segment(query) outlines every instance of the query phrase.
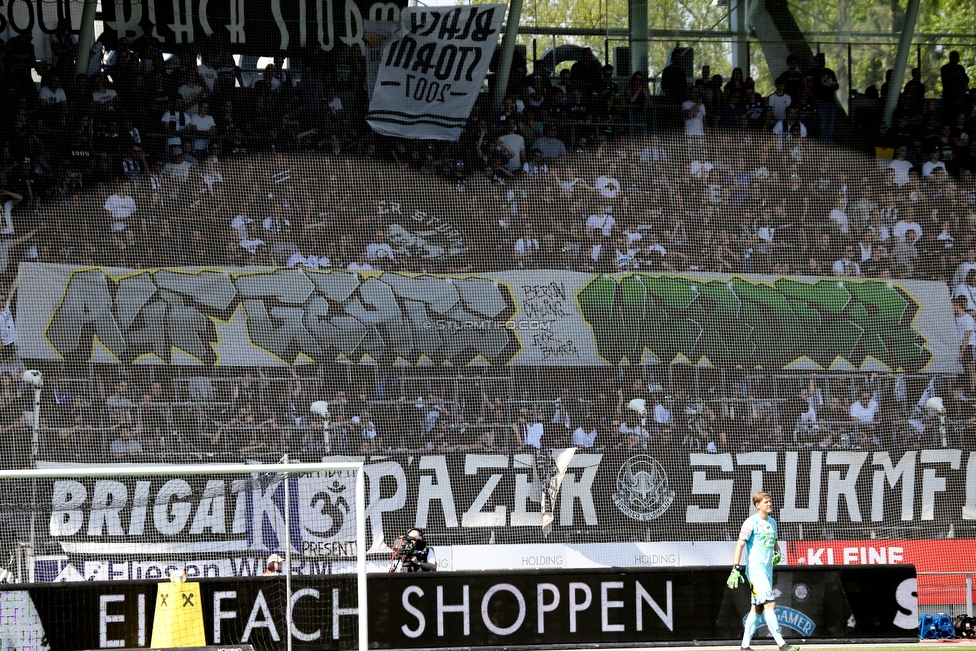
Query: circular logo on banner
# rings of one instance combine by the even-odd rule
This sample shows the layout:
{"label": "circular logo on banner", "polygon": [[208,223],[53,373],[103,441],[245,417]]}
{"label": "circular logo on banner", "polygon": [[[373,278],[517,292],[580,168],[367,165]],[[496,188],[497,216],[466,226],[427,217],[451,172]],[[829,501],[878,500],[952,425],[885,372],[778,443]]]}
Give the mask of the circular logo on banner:
{"label": "circular logo on banner", "polygon": [[794,586],[793,593],[795,598],[800,601],[805,601],[809,596],[809,587],[801,583]]}
{"label": "circular logo on banner", "polygon": [[674,502],[675,492],[670,490],[667,475],[662,465],[655,458],[642,454],[631,457],[624,463],[618,472],[616,480],[616,491],[613,496],[613,501],[619,510],[631,519],[645,522],[659,518]]}

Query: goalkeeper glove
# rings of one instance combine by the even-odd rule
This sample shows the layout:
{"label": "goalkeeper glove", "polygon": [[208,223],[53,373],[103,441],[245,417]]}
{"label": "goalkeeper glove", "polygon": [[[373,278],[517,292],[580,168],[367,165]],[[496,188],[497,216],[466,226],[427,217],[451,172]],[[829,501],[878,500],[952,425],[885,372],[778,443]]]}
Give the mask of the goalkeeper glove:
{"label": "goalkeeper glove", "polygon": [[733,589],[737,588],[744,579],[745,577],[743,576],[744,566],[740,565],[735,565],[732,570],[727,581],[728,588]]}
{"label": "goalkeeper glove", "polygon": [[776,551],[772,557],[772,561],[773,565],[777,565],[781,563],[782,559],[782,555],[780,551]]}

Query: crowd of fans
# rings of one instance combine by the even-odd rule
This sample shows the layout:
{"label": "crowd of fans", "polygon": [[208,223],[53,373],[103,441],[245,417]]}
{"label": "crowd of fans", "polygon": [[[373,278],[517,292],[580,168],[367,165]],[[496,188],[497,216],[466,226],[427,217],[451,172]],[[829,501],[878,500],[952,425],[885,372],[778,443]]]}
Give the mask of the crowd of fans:
{"label": "crowd of fans", "polygon": [[[115,461],[198,459],[279,459],[283,453],[311,460],[331,455],[407,452],[493,451],[499,453],[532,453],[536,450],[572,446],[602,450],[650,450],[661,455],[682,451],[714,453],[763,450],[818,449],[901,450],[944,447],[970,449],[976,444],[976,403],[967,400],[965,384],[919,376],[842,374],[807,375],[775,379],[742,373],[727,375],[704,369],[682,369],[659,381],[645,369],[515,369],[507,375],[469,371],[453,375],[352,367],[308,371],[257,369],[237,374],[190,375],[129,367],[111,378],[100,372],[82,380],[48,371],[37,433],[37,458],[50,460]],[[15,379],[16,361],[8,359],[0,379],[0,436],[11,467],[27,462],[33,448],[32,393],[29,386]],[[946,423],[925,402],[934,395],[944,396]],[[309,406],[320,399],[329,402],[328,426]],[[643,399],[645,412],[635,409],[633,399]]]}
{"label": "crowd of fans", "polygon": [[[499,111],[492,110],[486,93],[476,104],[461,139],[454,143],[377,137],[366,124],[366,65],[360,51],[342,45],[289,66],[278,58],[251,81],[225,48],[186,46],[167,54],[151,39],[94,45],[86,74],[75,75],[75,41],[63,28],[52,36],[53,61],[37,62],[28,34],[3,46],[0,83],[9,100],[0,105],[0,295],[6,302],[0,320],[2,343],[15,344],[11,312],[17,262],[30,261],[137,268],[192,265],[299,265],[311,268],[445,272],[541,269],[588,271],[699,271],[932,279],[952,286],[966,378],[954,391],[956,425],[976,419],[963,393],[976,397],[976,295],[976,95],[956,52],[942,69],[943,97],[932,100],[916,70],[901,93],[892,126],[881,123],[876,111],[851,116],[870,146],[857,150],[834,142],[851,125],[837,103],[837,79],[822,56],[804,73],[791,56],[766,98],[739,68],[726,78],[703,65],[700,78],[688,79],[677,52],[661,76],[662,96],[653,95],[639,72],[622,83],[589,52],[554,78],[546,71],[515,77]],[[504,391],[475,390],[450,398],[437,390],[395,393],[370,380],[347,389],[319,386],[337,407],[330,436],[305,411],[307,377],[268,378],[248,372],[242,379],[188,382],[98,381],[88,389],[56,389],[40,424],[42,453],[126,456],[171,453],[273,455],[285,450],[313,453],[405,449],[517,448],[572,443],[586,447],[671,445],[718,451],[767,446],[871,447],[935,443],[927,413],[909,400],[905,380],[871,383],[848,377],[808,386],[789,399],[755,393],[760,387],[705,393],[616,376],[588,390],[580,381],[552,396],[525,395],[519,377]],[[14,362],[5,361],[0,400],[7,409],[4,436],[25,436],[30,424]],[[459,245],[432,246],[420,225],[431,214],[464,234]],[[655,405],[646,424],[625,407],[627,394],[641,395]],[[941,445],[962,441],[969,429],[958,426]],[[890,84],[864,94],[884,98]],[[394,427],[404,418],[416,428]]]}
{"label": "crowd of fans", "polygon": [[[7,43],[0,84],[9,94],[0,144],[0,238],[0,273],[11,272],[19,260],[138,267],[205,264],[272,265],[435,272],[535,268],[593,271],[707,271],[935,279],[959,285],[958,271],[973,247],[976,97],[955,52],[943,71],[946,93],[937,106],[916,77],[907,83],[890,127],[874,122],[870,153],[832,144],[837,132],[836,78],[822,58],[804,75],[791,57],[768,99],[756,94],[755,83],[736,68],[727,81],[704,65],[701,78],[688,80],[677,59],[662,72],[663,97],[652,96],[639,72],[621,90],[610,66],[601,66],[591,54],[562,71],[556,81],[541,73],[517,80],[498,113],[491,111],[487,93],[476,105],[462,138],[454,143],[377,137],[365,122],[365,64],[358,50],[346,47],[308,57],[297,81],[279,58],[249,84],[226,49],[182,50],[165,59],[154,40],[120,41],[110,54],[97,42],[87,75],[75,75],[72,48],[58,45],[53,64],[33,62],[27,35]],[[391,201],[414,212],[441,217],[467,236],[461,245],[431,247],[421,235],[393,226],[394,215],[377,207]],[[650,124],[651,108],[672,117]],[[34,67],[42,72],[39,89],[30,74]]]}

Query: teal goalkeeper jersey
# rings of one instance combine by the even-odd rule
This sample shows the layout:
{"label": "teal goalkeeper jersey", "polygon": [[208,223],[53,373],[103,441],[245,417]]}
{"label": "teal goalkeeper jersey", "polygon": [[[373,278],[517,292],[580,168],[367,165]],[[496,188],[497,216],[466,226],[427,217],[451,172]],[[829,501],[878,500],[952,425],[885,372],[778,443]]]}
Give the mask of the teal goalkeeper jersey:
{"label": "teal goalkeeper jersey", "polygon": [[748,518],[743,524],[738,539],[746,542],[746,576],[753,576],[757,574],[764,574],[771,580],[773,565],[772,560],[777,548],[777,541],[778,533],[776,521],[771,517],[765,520],[757,513]]}

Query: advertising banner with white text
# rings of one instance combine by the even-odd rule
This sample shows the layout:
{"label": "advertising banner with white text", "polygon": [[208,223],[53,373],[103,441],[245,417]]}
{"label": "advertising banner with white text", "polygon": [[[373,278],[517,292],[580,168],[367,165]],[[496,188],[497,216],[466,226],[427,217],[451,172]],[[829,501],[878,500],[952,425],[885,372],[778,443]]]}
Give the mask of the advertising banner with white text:
{"label": "advertising banner with white text", "polygon": [[[371,575],[368,582],[369,649],[421,649],[459,647],[624,644],[731,641],[740,636],[750,594],[744,584],[734,591],[726,588],[727,568],[511,572],[444,572]],[[86,649],[146,647],[156,627],[198,619],[207,645],[249,644],[264,651],[284,651],[290,634],[292,649],[356,649],[358,608],[355,575],[336,576],[292,577],[290,597],[283,576],[199,579],[175,589],[184,618],[161,617],[157,595],[159,581],[95,582],[19,586],[0,592],[1,639],[18,651],[80,651]],[[793,639],[904,639],[917,631],[917,606],[913,599],[915,568],[908,565],[789,569],[774,574],[778,616],[784,636]],[[290,626],[285,623],[289,602],[292,617]],[[764,628],[757,633],[758,640],[769,636]]]}

